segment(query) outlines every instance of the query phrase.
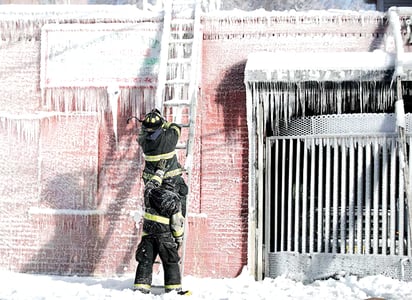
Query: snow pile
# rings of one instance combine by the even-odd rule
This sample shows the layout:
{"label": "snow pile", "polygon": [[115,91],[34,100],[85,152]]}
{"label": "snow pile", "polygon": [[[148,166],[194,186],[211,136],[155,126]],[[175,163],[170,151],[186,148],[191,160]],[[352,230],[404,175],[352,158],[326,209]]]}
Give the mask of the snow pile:
{"label": "snow pile", "polygon": [[[386,299],[412,299],[412,283],[404,282],[382,276],[372,276],[359,279],[351,276],[338,279],[330,279],[306,285],[283,277],[272,279],[268,278],[260,282],[256,282],[245,270],[238,278],[224,279],[197,278],[190,276],[184,278],[184,288],[192,290],[191,299],[223,300],[260,299],[307,299],[314,297],[318,299],[367,299],[373,297],[378,297]],[[22,274],[5,271],[0,271],[0,280],[2,284],[0,291],[0,299],[16,300],[35,299],[53,300],[58,299],[124,299],[160,300],[181,299],[176,293],[161,294],[159,290],[155,294],[145,295],[135,292],[130,289],[133,283],[133,275],[109,278],[75,277],[36,275]],[[155,274],[154,282],[159,284],[162,282],[160,274]]]}

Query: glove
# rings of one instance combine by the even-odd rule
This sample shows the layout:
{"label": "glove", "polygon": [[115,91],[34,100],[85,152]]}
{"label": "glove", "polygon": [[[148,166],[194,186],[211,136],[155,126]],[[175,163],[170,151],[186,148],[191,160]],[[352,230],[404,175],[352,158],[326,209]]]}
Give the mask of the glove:
{"label": "glove", "polygon": [[165,171],[167,168],[167,161],[166,159],[163,159],[159,160],[159,161],[156,166],[156,169],[159,170]]}
{"label": "glove", "polygon": [[144,199],[145,207],[151,207],[150,201],[149,200],[150,193],[152,190],[153,189],[161,185],[155,180],[151,180],[146,183],[144,190]]}
{"label": "glove", "polygon": [[156,166],[156,170],[154,175],[153,176],[150,181],[154,183],[156,188],[157,187],[160,186],[162,183],[165,172],[165,171],[167,168],[166,164],[167,162],[167,161],[163,159],[161,160],[160,160]]}
{"label": "glove", "polygon": [[155,176],[157,176],[163,179],[163,177],[167,168],[167,160],[163,159],[160,159],[156,166]]}
{"label": "glove", "polygon": [[179,251],[179,250],[183,244],[183,235],[182,237],[176,238],[175,239],[176,246],[178,251]]}
{"label": "glove", "polygon": [[183,241],[185,220],[183,216],[180,211],[176,213],[170,218],[170,227],[174,238],[177,245],[177,249],[179,250],[181,246]]}

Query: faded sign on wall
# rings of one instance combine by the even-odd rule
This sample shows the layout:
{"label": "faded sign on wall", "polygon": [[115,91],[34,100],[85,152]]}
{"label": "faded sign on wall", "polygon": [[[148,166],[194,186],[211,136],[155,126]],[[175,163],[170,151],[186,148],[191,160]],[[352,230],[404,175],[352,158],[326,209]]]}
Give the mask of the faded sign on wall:
{"label": "faded sign on wall", "polygon": [[154,86],[156,85],[159,66],[160,44],[162,29],[161,23],[144,22],[140,23],[109,23],[87,24],[47,24],[42,28],[41,39],[41,89],[47,89],[73,87],[102,87],[114,84],[125,87]]}

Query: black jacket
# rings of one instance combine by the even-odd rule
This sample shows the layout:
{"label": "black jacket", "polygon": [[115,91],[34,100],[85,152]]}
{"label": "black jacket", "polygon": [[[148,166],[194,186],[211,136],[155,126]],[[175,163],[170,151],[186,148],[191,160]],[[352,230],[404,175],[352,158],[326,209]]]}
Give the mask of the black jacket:
{"label": "black jacket", "polygon": [[145,190],[145,210],[143,228],[144,235],[160,234],[164,233],[171,232],[175,238],[182,237],[184,232],[184,219],[181,213],[181,204],[179,196],[173,192],[160,187],[151,187],[148,185]]}
{"label": "black jacket", "polygon": [[152,132],[146,131],[143,127],[138,138],[138,142],[142,149],[145,157],[145,167],[143,173],[143,178],[145,182],[151,179],[156,170],[157,163],[162,159],[167,159],[167,167],[164,179],[176,176],[180,176],[182,173],[181,165],[178,161],[176,153],[176,146],[180,137],[181,127],[174,123],[165,122],[160,128]]}

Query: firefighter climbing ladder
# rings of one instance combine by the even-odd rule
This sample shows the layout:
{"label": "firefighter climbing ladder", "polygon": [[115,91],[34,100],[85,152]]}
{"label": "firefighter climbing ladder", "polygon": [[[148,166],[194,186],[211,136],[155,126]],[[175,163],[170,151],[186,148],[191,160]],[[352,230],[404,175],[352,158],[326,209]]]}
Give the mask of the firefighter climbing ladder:
{"label": "firefighter climbing ladder", "polygon": [[[174,122],[182,126],[182,131],[181,140],[176,148],[186,150],[185,164],[184,169],[187,176],[187,184],[190,190],[192,170],[193,148],[195,132],[196,110],[198,92],[200,51],[199,53],[201,37],[200,22],[201,5],[195,0],[175,0],[173,1],[164,1],[164,11],[165,11],[161,53],[160,54],[160,60],[158,84],[156,94],[156,107],[161,108],[164,114],[168,120]],[[186,247],[186,232],[182,252],[181,272],[184,273],[184,263]],[[190,192],[189,193],[186,207],[189,209],[189,204]],[[188,227],[186,216],[186,231]]]}

